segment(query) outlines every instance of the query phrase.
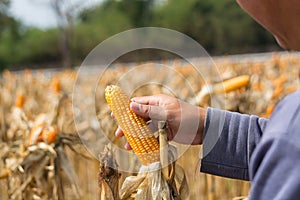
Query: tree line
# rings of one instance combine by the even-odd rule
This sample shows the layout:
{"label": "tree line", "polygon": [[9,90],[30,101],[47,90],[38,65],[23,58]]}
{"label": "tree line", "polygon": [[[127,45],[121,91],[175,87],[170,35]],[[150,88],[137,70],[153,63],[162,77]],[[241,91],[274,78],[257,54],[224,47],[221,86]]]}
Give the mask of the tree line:
{"label": "tree line", "polygon": [[[74,15],[73,10],[62,10],[60,5],[64,0],[53,0],[52,9],[55,9],[58,17],[66,23],[61,23],[56,27],[45,30],[34,27],[27,27],[8,13],[9,4],[9,0],[0,0],[0,68],[12,68],[18,66],[32,67],[33,66],[41,66],[68,67],[80,64],[84,58],[97,44],[115,34],[133,28],[149,26],[161,27],[173,29],[181,32],[191,37],[200,43],[210,54],[215,55],[265,51],[279,49],[272,36],[259,25],[255,22],[232,0],[126,0],[112,1],[114,0],[107,0],[103,1],[98,5],[81,10]],[[133,54],[129,59],[136,56]]]}

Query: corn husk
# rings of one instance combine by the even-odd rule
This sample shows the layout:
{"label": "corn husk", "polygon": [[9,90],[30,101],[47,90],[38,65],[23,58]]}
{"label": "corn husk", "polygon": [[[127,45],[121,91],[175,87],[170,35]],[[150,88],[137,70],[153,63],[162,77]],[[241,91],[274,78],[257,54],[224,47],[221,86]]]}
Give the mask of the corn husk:
{"label": "corn husk", "polygon": [[118,192],[119,190],[119,180],[121,175],[120,174],[117,169],[118,165],[113,155],[113,150],[111,146],[112,145],[107,145],[104,150],[101,156],[100,161],[100,165],[98,177],[98,185],[100,189],[100,199],[103,200],[118,200],[119,198]]}
{"label": "corn husk", "polygon": [[[123,200],[128,200],[133,199],[140,200],[144,199],[165,200],[186,199],[189,194],[189,190],[185,174],[183,168],[178,165],[174,162],[168,166],[170,174],[166,178],[162,172],[162,167],[160,162],[156,162],[146,166],[142,166],[137,176],[130,176],[125,179],[120,190],[120,198]],[[176,147],[171,147],[169,151],[170,159],[176,158]]]}

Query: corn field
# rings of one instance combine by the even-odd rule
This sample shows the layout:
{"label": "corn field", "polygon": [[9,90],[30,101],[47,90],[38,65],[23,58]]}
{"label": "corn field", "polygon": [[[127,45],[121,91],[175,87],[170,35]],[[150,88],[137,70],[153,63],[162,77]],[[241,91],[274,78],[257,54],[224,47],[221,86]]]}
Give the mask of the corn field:
{"label": "corn field", "polygon": [[[300,88],[300,55],[291,53],[274,53],[262,59],[256,59],[240,60],[225,56],[214,60],[221,75],[221,80],[211,76],[199,77],[194,68],[190,64],[180,60],[168,61],[161,61],[168,65],[172,65],[172,72],[161,70],[158,73],[152,63],[143,63],[144,67],[136,68],[134,73],[139,76],[129,76],[124,79],[124,74],[130,72],[135,64],[115,64],[103,73],[95,91],[91,91],[86,86],[91,84],[89,78],[82,80],[76,80],[76,70],[56,71],[33,71],[27,70],[16,72],[5,71],[1,74],[0,87],[0,199],[100,199],[98,184],[98,171],[102,164],[97,160],[107,144],[101,132],[114,144],[120,148],[124,148],[125,140],[115,137],[114,133],[117,127],[116,122],[110,117],[111,112],[106,103],[104,96],[104,89],[107,85],[119,83],[127,91],[134,91],[128,95],[135,96],[149,95],[161,93],[172,95],[189,102],[194,98],[195,94],[187,88],[183,81],[187,79],[194,91],[200,92],[205,84],[215,84],[242,75],[250,76],[249,84],[236,90],[229,92],[224,96],[216,94],[216,99],[225,98],[224,109],[242,113],[253,114],[268,118],[278,102],[288,94],[293,92]],[[187,147],[183,145],[175,144],[178,149],[187,149],[176,163],[184,169],[189,189],[189,199],[237,199],[248,196],[250,182],[229,179],[200,173],[201,146]],[[96,116],[89,116],[88,120],[76,125],[73,119],[74,110],[80,114],[81,110],[92,101],[86,94],[95,92],[94,96],[96,103]],[[73,108],[72,103],[73,87],[76,81],[82,93],[79,107]],[[86,149],[77,133],[79,131],[85,134],[87,140],[97,143],[94,150]],[[138,168],[139,164],[135,157],[129,159],[117,160],[118,164],[128,165],[133,168]],[[159,84],[138,85],[140,80],[153,78],[148,76],[155,73],[155,79]],[[205,98],[195,104],[206,107],[211,105],[210,98]],[[120,171],[120,183],[131,174]],[[96,76],[92,71],[87,76]],[[206,64],[199,59],[199,65]],[[94,125],[99,122],[100,128]],[[164,83],[168,83],[168,87],[164,87]]]}

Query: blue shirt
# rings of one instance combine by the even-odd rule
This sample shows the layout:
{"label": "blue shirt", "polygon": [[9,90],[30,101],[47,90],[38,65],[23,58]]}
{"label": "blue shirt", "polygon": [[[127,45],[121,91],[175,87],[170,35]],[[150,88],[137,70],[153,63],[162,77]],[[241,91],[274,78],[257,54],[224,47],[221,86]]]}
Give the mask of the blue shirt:
{"label": "blue shirt", "polygon": [[289,199],[288,200],[300,199],[300,90],[283,99],[276,108],[269,120],[255,116],[236,113],[216,109],[212,108],[208,108],[205,124],[203,147],[203,158],[201,162],[201,171],[206,173],[243,180],[251,180],[252,184],[249,197],[254,200],[266,199],[279,200]]}

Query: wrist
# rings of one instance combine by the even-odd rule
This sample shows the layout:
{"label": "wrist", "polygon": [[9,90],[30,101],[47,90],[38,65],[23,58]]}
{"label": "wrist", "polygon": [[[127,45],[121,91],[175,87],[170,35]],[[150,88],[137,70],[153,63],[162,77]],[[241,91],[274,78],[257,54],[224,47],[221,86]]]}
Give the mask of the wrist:
{"label": "wrist", "polygon": [[195,145],[201,145],[203,141],[204,128],[205,124],[203,123],[205,123],[206,115],[206,108],[198,107],[199,120],[199,124],[196,136],[193,143]]}

